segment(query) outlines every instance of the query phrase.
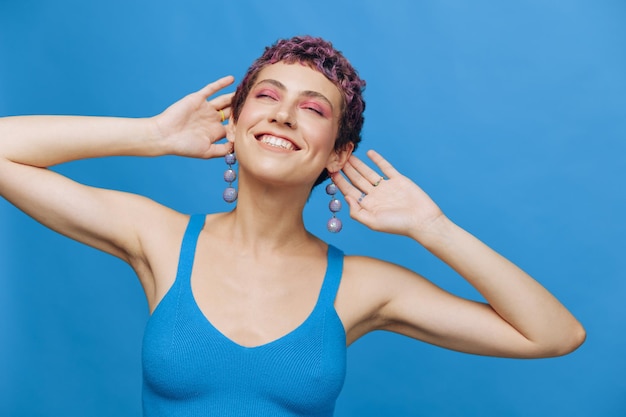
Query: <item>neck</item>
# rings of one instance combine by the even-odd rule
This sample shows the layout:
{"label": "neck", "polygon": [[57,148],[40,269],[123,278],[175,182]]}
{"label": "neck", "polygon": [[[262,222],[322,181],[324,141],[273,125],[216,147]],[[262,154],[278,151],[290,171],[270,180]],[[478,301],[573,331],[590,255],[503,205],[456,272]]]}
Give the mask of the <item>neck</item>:
{"label": "neck", "polygon": [[305,229],[303,218],[303,210],[310,193],[310,189],[282,184],[272,184],[262,183],[241,175],[239,182],[239,194],[236,209],[229,214],[229,226],[234,245],[240,247],[249,247],[253,246],[271,250],[288,247],[293,248],[298,247],[310,240],[311,236]]}

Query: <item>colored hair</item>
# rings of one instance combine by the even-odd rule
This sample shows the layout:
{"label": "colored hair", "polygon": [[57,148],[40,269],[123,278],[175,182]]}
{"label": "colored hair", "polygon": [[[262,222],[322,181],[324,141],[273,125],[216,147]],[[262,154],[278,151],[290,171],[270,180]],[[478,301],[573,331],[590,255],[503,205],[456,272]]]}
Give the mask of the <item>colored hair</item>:
{"label": "colored hair", "polygon": [[[361,131],[364,120],[365,101],[362,97],[366,82],[360,78],[357,72],[341,52],[335,49],[331,43],[323,39],[309,36],[297,36],[289,39],[282,39],[265,49],[264,53],[250,66],[242,81],[238,86],[232,101],[232,113],[234,121],[237,121],[245,101],[256,80],[259,73],[265,66],[281,62],[289,64],[298,63],[306,65],[322,74],[338,88],[342,96],[341,116],[339,122],[338,136],[335,141],[335,150],[343,150],[348,143],[353,143],[355,150],[361,140]],[[325,168],[313,186],[318,185],[328,178],[328,173]]]}

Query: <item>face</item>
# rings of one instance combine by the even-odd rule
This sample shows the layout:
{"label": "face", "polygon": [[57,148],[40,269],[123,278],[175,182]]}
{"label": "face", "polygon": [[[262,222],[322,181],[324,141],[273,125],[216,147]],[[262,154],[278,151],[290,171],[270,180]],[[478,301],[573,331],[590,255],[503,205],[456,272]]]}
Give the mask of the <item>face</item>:
{"label": "face", "polygon": [[351,149],[337,153],[334,149],[341,112],[342,97],[337,87],[319,72],[298,63],[293,64],[277,63],[266,67],[261,70],[243,106],[236,125],[229,125],[229,139],[235,142],[235,148],[241,169],[246,170],[267,181],[308,183],[312,184],[325,167],[332,172],[339,171],[349,155]]}

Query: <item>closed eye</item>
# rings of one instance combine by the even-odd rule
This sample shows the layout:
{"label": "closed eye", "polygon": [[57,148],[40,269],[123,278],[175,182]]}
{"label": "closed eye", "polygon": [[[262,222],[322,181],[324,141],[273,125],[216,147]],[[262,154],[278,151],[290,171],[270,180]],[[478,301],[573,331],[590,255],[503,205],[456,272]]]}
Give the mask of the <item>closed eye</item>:
{"label": "closed eye", "polygon": [[322,116],[323,116],[323,114],[319,109],[312,107],[306,107],[307,110],[310,110]]}
{"label": "closed eye", "polygon": [[268,99],[274,101],[279,100],[280,96],[274,89],[270,88],[259,88],[255,93],[255,98],[264,99]]}
{"label": "closed eye", "polygon": [[324,117],[326,116],[326,112],[323,107],[315,103],[307,102],[306,102],[301,105],[301,109],[302,108],[306,110],[311,111],[319,115]]}
{"label": "closed eye", "polygon": [[274,96],[270,94],[262,93],[260,93],[256,95],[256,98],[267,98],[272,100],[276,100],[278,99]]}

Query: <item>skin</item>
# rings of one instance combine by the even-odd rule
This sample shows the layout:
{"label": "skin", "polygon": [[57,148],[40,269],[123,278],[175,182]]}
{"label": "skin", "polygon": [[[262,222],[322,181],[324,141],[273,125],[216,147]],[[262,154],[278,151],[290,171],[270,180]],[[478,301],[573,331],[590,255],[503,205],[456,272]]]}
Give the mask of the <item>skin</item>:
{"label": "skin", "polygon": [[[341,93],[325,76],[306,66],[279,63],[263,68],[237,120],[222,124],[219,109],[229,118],[231,94],[209,98],[234,81],[227,76],[180,100],[155,117],[144,119],[73,117],[17,117],[0,119],[0,194],[41,223],[68,236],[125,260],[134,268],[144,288],[152,312],[174,282],[179,250],[188,217],[141,196],[84,186],[44,168],[72,160],[113,155],[177,155],[208,159],[223,156],[235,146],[239,163],[239,199],[233,212],[209,214],[199,238],[191,285],[198,307],[211,323],[234,342],[244,346],[259,346],[280,338],[305,321],[315,305],[325,272],[327,244],[305,230],[301,214],[315,179],[326,167],[348,202],[351,217],[374,230],[407,236],[447,263],[483,295],[487,304],[466,300],[442,290],[418,274],[397,265],[368,257],[347,256],[335,305],[350,344],[368,332],[382,328],[443,347],[475,354],[525,358],[563,355],[576,349],[585,339],[585,330],[566,308],[533,278],[451,221],[418,185],[397,171],[379,153],[368,151],[373,167],[352,155],[352,145],[340,151],[333,150],[341,112]],[[266,134],[289,141],[294,148],[274,147],[260,140]]]}

